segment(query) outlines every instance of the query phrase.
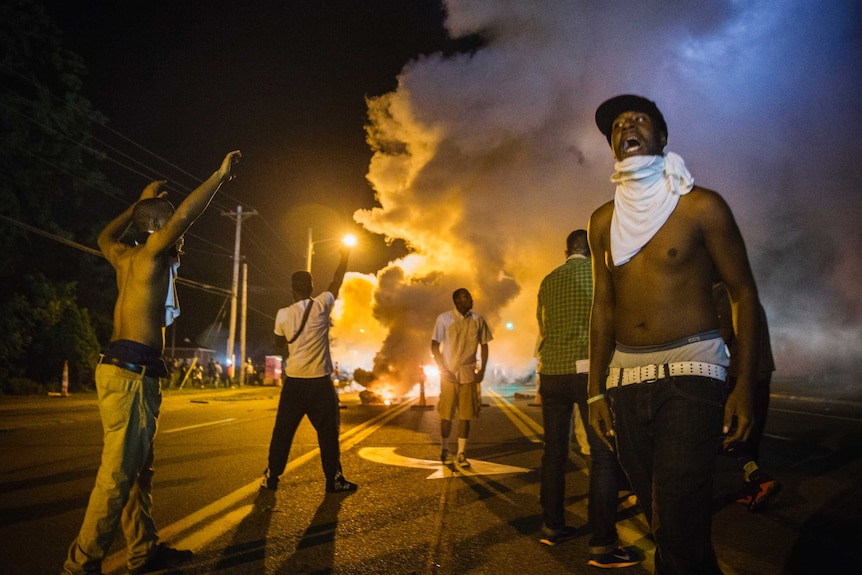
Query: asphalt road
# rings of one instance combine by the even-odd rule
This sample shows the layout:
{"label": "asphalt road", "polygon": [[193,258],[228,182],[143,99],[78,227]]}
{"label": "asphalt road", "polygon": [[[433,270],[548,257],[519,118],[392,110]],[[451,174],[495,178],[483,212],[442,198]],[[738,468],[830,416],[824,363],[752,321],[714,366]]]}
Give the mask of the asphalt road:
{"label": "asphalt road", "polygon": [[[195,560],[178,574],[531,574],[589,573],[586,529],[580,537],[553,548],[540,544],[539,471],[542,446],[541,410],[528,388],[486,388],[483,411],[470,436],[471,471],[460,472],[439,465],[438,414],[413,402],[389,406],[360,404],[356,394],[342,395],[342,461],[346,477],[361,486],[351,495],[325,495],[314,430],[305,420],[298,431],[288,468],[275,495],[258,492],[278,400],[278,388],[166,392],[156,445],[155,512],[162,539],[196,552]],[[862,404],[774,396],[760,463],[783,483],[782,495],[765,511],[754,515],[738,504],[717,505],[714,521],[714,543],[723,569],[727,574],[816,573],[858,573],[862,564]],[[94,394],[62,398],[0,398],[0,574],[57,573],[81,522],[99,461],[101,430]],[[652,548],[635,499],[622,492],[618,527],[623,544],[638,547],[646,558],[641,565],[620,570],[625,573],[652,573]],[[584,458],[573,453],[567,480],[567,523],[581,528],[586,522],[587,473]],[[716,499],[736,488],[742,477],[729,460],[720,457]],[[123,573],[124,557],[121,534],[104,566],[105,573]]]}

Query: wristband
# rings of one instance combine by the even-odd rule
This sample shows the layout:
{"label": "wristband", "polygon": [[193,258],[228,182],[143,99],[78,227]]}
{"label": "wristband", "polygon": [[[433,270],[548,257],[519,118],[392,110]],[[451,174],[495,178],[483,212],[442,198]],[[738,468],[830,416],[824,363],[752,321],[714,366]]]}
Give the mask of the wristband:
{"label": "wristband", "polygon": [[587,399],[587,403],[588,405],[605,398],[605,394],[601,393]]}

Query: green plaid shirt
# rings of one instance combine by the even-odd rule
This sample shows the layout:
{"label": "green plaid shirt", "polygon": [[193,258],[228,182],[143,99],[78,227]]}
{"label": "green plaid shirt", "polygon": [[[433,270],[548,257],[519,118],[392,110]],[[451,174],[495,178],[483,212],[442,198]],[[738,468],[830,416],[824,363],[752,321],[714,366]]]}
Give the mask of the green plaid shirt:
{"label": "green plaid shirt", "polygon": [[566,263],[555,269],[543,279],[538,295],[537,317],[540,337],[537,348],[538,370],[541,374],[560,375],[577,373],[576,364],[577,360],[588,359],[589,327],[589,318],[592,299],[592,286],[591,263],[589,258],[576,254],[567,259]]}

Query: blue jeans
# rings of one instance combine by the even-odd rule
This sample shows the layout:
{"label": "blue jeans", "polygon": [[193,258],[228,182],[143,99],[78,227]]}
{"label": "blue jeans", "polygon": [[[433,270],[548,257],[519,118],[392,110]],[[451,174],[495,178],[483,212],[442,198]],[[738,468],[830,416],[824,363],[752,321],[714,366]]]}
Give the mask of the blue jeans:
{"label": "blue jeans", "polygon": [[684,575],[720,573],[711,541],[713,482],[715,463],[721,440],[723,413],[726,389],[723,381],[701,377],[686,376],[667,378],[650,383],[641,383],[610,389],[607,394],[610,399],[619,459],[643,508],[656,542],[655,573],[663,575],[674,574]]}
{"label": "blue jeans", "polygon": [[277,478],[284,472],[295,433],[303,417],[307,415],[317,433],[323,471],[327,482],[331,482],[341,469],[339,437],[340,415],[337,395],[330,375],[317,378],[297,378],[285,377],[279,403],[270,445],[268,460],[269,477]]}
{"label": "blue jeans", "polygon": [[591,534],[589,545],[591,554],[602,554],[615,550],[619,544],[616,525],[619,490],[627,488],[627,483],[614,453],[605,446],[588,424],[589,419],[587,402],[587,374],[552,375],[540,374],[540,388],[545,442],[542,460],[540,501],[542,508],[544,527],[551,529],[558,529],[564,526],[565,470],[568,459],[574,406],[577,405],[585,424],[590,450],[589,496],[588,501],[588,522]]}
{"label": "blue jeans", "polygon": [[159,378],[139,375],[112,365],[101,364],[96,367],[96,381],[100,413],[104,432],[101,462],[82,525],[78,535],[70,546],[64,568],[65,574],[101,573],[101,563],[113,543],[118,527],[122,527],[129,553],[128,566],[131,570],[140,567],[152,552],[159,540],[152,516],[153,442],[156,432],[161,402]]}

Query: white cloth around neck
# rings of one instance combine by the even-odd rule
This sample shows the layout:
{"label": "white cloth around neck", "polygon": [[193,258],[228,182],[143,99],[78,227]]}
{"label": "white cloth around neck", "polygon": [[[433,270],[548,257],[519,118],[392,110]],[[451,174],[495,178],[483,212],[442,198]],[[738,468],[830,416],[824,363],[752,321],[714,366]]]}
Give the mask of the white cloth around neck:
{"label": "white cloth around neck", "polygon": [[668,151],[664,155],[634,156],[615,163],[615,172],[610,178],[616,185],[613,214],[610,229],[610,240],[612,257],[615,265],[620,266],[628,262],[661,228],[674,210],[681,195],[687,194],[693,187],[693,179],[680,155]]}
{"label": "white cloth around neck", "polygon": [[170,264],[169,275],[169,283],[165,305],[166,310],[165,319],[165,327],[170,326],[173,322],[180,314],[180,310],[176,285],[177,272],[179,265],[179,261],[175,260]]}

